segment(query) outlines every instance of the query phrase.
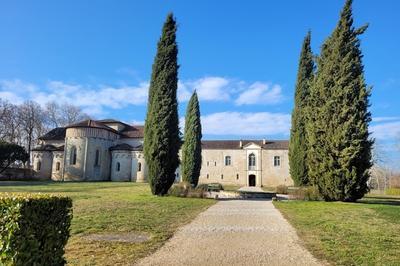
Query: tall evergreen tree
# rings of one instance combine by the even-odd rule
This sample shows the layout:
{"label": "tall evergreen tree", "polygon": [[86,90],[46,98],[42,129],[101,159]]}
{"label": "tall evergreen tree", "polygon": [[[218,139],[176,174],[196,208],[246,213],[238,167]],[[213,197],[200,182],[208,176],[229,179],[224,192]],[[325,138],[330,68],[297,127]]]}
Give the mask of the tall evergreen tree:
{"label": "tall evergreen tree", "polygon": [[368,110],[369,104],[370,88],[367,88],[364,77],[359,35],[366,31],[367,25],[355,30],[353,25],[352,10],[352,0],[347,0],[341,14],[337,27],[323,45],[317,63],[317,73],[311,89],[311,99],[312,105],[307,130],[309,138],[308,164],[310,177],[325,200],[355,201],[360,198],[368,191],[367,182],[371,165],[371,149],[373,142],[370,138],[368,127],[371,117]]}
{"label": "tall evergreen tree", "polygon": [[182,149],[182,164],[181,168],[183,181],[187,181],[195,187],[198,183],[201,167],[202,160],[201,153],[202,150],[201,145],[202,132],[200,116],[200,112],[199,103],[196,90],[191,97],[186,111],[185,124],[184,141]]}
{"label": "tall evergreen tree", "polygon": [[307,157],[306,123],[309,97],[310,91],[310,84],[314,74],[314,66],[313,55],[311,49],[311,34],[309,31],[304,39],[300,56],[295,93],[295,103],[292,115],[291,131],[289,149],[289,156],[290,174],[296,185],[301,186],[309,184],[308,174],[306,161]]}
{"label": "tall evergreen tree", "polygon": [[169,14],[163,27],[161,37],[158,43],[157,52],[152,68],[152,73],[149,91],[148,106],[145,124],[144,149],[144,154],[148,169],[148,177],[152,193],[156,195],[165,195],[175,180],[175,172],[179,164],[179,158],[178,154],[181,143],[179,132],[178,106],[177,99],[178,65],[177,61],[178,49],[176,41],[176,33],[177,27],[176,22],[172,14]]}

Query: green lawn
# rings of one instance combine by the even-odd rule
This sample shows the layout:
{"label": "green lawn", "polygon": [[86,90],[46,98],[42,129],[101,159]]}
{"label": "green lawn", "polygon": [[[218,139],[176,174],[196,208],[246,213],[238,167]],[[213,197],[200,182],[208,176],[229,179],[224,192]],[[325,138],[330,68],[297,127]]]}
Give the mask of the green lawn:
{"label": "green lawn", "polygon": [[[66,248],[66,257],[69,265],[124,265],[129,264],[146,255],[153,252],[163,244],[167,239],[171,237],[178,227],[189,222],[199,213],[216,202],[212,200],[203,199],[168,197],[157,197],[151,195],[148,184],[106,182],[86,183],[55,183],[33,182],[4,182],[0,183],[0,192],[36,192],[61,194],[69,196],[73,199],[73,206],[74,216],[71,229],[71,236]],[[151,240],[140,244],[93,241],[85,240],[84,235],[103,232],[142,232],[152,235]]]}
{"label": "green lawn", "polygon": [[326,202],[293,201],[285,202],[274,202],[276,206],[296,229],[299,235],[303,240],[306,247],[318,258],[325,260],[334,265],[400,265],[400,197],[375,196],[371,195],[363,199],[358,203]]}

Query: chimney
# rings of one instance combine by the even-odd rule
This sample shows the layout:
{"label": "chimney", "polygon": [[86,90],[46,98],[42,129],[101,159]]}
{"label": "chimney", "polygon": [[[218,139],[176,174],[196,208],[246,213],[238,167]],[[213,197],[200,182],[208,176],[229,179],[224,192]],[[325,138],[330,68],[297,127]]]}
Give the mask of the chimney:
{"label": "chimney", "polygon": [[243,143],[241,139],[239,143],[240,148],[244,147],[243,146]]}
{"label": "chimney", "polygon": [[266,145],[267,141],[266,139],[263,139],[262,143],[263,141],[263,145]]}

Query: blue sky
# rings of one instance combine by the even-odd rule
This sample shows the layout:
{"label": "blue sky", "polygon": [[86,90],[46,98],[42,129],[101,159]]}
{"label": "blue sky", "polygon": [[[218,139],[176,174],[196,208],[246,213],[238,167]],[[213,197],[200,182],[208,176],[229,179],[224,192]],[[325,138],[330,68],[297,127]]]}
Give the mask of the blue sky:
{"label": "blue sky", "polygon": [[[319,47],[335,26],[344,1],[295,0],[269,1],[101,1],[82,0],[34,1],[2,0],[0,6],[0,97],[18,103],[30,98],[44,104],[50,100],[74,103],[96,118],[114,118],[129,122],[141,123],[144,119],[147,96],[147,88],[160,31],[167,13],[172,11],[178,20],[179,62],[180,66],[179,79],[180,116],[184,115],[188,97],[195,87],[199,91],[203,118],[204,138],[270,138],[285,139],[289,137],[290,115],[293,105],[294,86],[301,43],[307,31],[312,30],[312,50],[319,54]],[[356,27],[368,22],[371,26],[362,37],[366,80],[373,88],[371,100],[371,110],[374,120],[370,127],[377,141],[394,161],[400,159],[396,142],[400,132],[400,35],[399,0],[355,0],[353,7]]]}

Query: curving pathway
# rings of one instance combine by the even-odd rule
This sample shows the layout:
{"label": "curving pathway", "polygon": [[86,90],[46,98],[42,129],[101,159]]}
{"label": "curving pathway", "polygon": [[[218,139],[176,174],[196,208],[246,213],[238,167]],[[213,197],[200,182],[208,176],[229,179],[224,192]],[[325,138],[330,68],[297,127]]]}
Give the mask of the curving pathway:
{"label": "curving pathway", "polygon": [[321,265],[301,244],[296,232],[273,205],[271,201],[255,200],[228,200],[219,202],[202,213],[189,224],[179,229],[175,235],[161,248],[155,253],[139,261],[136,265],[255,265]]}

